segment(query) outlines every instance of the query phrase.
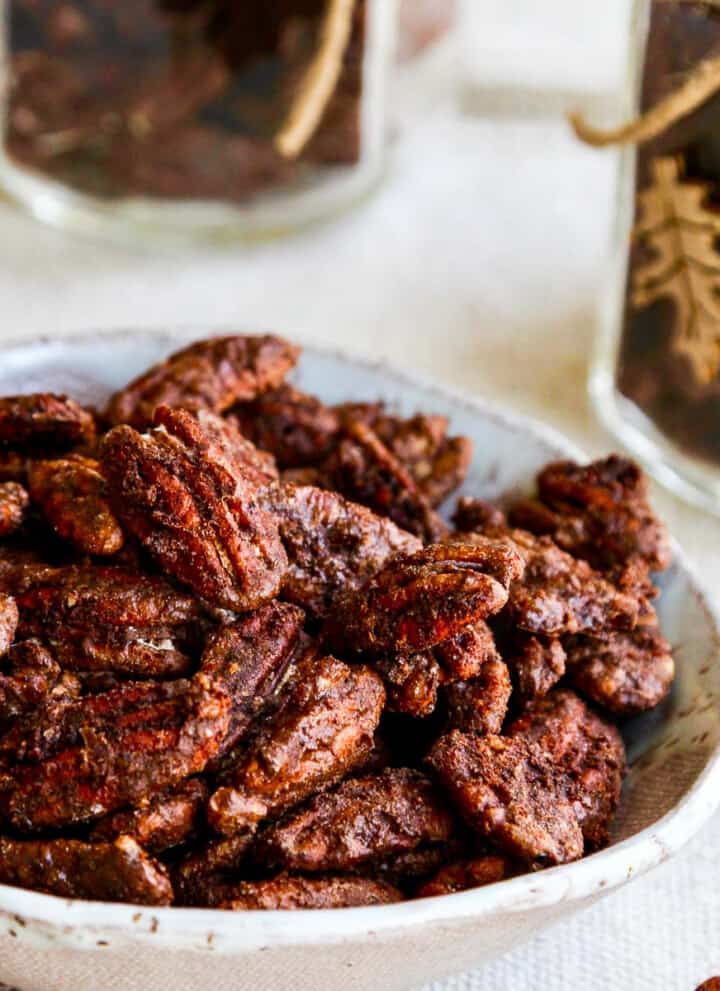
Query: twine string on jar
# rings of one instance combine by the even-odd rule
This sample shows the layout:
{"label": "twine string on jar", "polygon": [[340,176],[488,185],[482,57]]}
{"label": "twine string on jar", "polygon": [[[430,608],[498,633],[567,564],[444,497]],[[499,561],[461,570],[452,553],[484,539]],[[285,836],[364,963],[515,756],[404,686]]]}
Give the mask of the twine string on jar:
{"label": "twine string on jar", "polygon": [[577,137],[585,143],[594,147],[603,147],[631,143],[639,145],[659,136],[676,123],[696,110],[709,99],[720,92],[720,55],[701,61],[680,86],[639,117],[619,127],[607,129],[599,128],[589,124],[579,112],[571,113],[568,118]]}
{"label": "twine string on jar", "polygon": [[344,58],[351,36],[354,11],[356,0],[328,0],[320,29],[320,41],[318,49],[306,71],[285,121],[274,140],[275,147],[283,157],[292,159],[298,156],[316,131],[329,102],[337,86]]}

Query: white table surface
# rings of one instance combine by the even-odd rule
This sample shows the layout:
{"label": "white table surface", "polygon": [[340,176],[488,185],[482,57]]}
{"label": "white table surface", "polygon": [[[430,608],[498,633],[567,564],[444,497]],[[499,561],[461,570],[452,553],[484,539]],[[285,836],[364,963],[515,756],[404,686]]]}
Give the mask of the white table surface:
{"label": "white table surface", "polygon": [[[559,120],[480,119],[461,116],[437,62],[432,91],[408,99],[418,113],[397,145],[384,189],[366,206],[329,227],[251,250],[202,248],[172,253],[72,239],[41,226],[0,202],[0,336],[133,326],[218,325],[271,329],[389,359],[548,421],[596,455],[615,445],[597,424],[586,400],[585,381],[611,210],[611,161],[605,154],[578,149]],[[720,867],[720,822],[718,818],[673,861],[481,971],[431,986],[433,991],[544,991],[628,989],[635,991],[692,991],[701,980],[720,972]],[[656,502],[707,584],[717,588],[720,577],[719,523],[657,490]]]}

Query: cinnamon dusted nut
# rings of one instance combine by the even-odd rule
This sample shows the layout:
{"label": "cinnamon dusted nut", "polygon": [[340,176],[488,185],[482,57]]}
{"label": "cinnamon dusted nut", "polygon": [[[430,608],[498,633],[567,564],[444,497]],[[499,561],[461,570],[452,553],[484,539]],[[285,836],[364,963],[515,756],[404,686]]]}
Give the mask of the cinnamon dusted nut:
{"label": "cinnamon dusted nut", "polygon": [[0,443],[11,448],[39,447],[44,449],[61,450],[93,442],[96,434],[95,422],[91,414],[73,400],[64,396],[47,393],[0,398]]}
{"label": "cinnamon dusted nut", "polygon": [[338,782],[348,773],[366,763],[374,747],[374,736],[386,696],[379,677],[367,667],[347,665],[332,657],[317,658],[311,655],[300,663],[295,681],[288,686],[282,703],[258,729],[257,735],[241,750],[223,785],[211,797],[208,809],[209,822],[216,831],[226,835],[238,833],[268,816],[277,813]]}
{"label": "cinnamon dusted nut", "polygon": [[172,887],[164,867],[150,858],[132,838],[123,836],[112,843],[88,843],[70,839],[40,840],[22,840],[0,837],[0,882],[32,889],[63,897],[153,905],[170,905],[173,900]]}
{"label": "cinnamon dusted nut", "polygon": [[192,778],[182,782],[171,790],[152,797],[147,804],[134,809],[117,812],[97,822],[89,834],[91,842],[110,842],[121,836],[130,836],[144,849],[153,854],[161,853],[190,839],[202,827],[204,810],[209,788],[200,778]]}
{"label": "cinnamon dusted nut", "polygon": [[152,425],[155,409],[159,406],[181,407],[193,411],[203,409],[219,414],[238,402],[251,400],[271,389],[278,387],[299,356],[299,349],[278,337],[270,336],[237,335],[213,338],[195,343],[175,353],[146,372],[112,397],[105,413],[112,424],[127,423],[139,429]]}
{"label": "cinnamon dusted nut", "polygon": [[311,878],[282,874],[268,880],[239,882],[228,891],[229,898],[217,904],[217,908],[234,911],[262,910],[325,909],[389,904],[402,899],[401,892],[388,883],[360,877],[334,876]]}
{"label": "cinnamon dusted nut", "polygon": [[29,503],[28,493],[22,485],[14,481],[0,482],[0,538],[11,535],[21,528],[25,519]]}
{"label": "cinnamon dusted nut", "polygon": [[186,584],[211,604],[236,611],[250,611],[278,594],[288,563],[275,518],[260,504],[257,463],[248,464],[215,423],[208,425],[208,415],[200,419],[185,411],[161,407],[155,413],[156,428],[142,436],[129,426],[116,427],[106,435],[101,446],[101,458],[114,508],[123,523],[167,573]]}

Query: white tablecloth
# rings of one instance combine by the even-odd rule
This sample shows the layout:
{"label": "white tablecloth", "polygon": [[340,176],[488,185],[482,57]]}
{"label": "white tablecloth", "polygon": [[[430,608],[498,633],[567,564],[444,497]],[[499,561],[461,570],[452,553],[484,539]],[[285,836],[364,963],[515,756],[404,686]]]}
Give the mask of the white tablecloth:
{"label": "white tablecloth", "polygon": [[[409,102],[422,110],[395,149],[389,175],[381,193],[358,212],[302,236],[248,250],[199,248],[175,254],[74,240],[39,225],[0,203],[0,334],[10,336],[124,326],[217,325],[272,329],[390,359],[549,421],[594,453],[606,452],[614,443],[599,427],[586,401],[585,381],[611,209],[611,163],[606,155],[577,148],[561,121],[463,118],[447,86],[437,85]],[[718,861],[720,857],[720,823],[717,819],[673,861],[482,971],[432,986],[432,991],[540,991],[631,989],[635,991],[689,991],[720,968]],[[718,523],[657,490],[658,505],[708,585],[719,587]]]}

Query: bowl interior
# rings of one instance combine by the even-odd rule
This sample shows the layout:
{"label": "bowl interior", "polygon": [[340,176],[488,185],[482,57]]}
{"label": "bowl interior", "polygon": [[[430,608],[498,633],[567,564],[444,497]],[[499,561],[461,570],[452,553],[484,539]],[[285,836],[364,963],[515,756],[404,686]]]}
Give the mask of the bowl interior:
{"label": "bowl interior", "polygon": [[[613,845],[650,826],[675,808],[697,779],[720,743],[720,718],[717,706],[720,690],[719,642],[716,620],[679,555],[670,570],[662,576],[658,609],[664,634],[674,644],[678,675],[671,697],[655,712],[628,721],[623,728],[632,761],[612,839]],[[292,377],[295,383],[329,401],[384,399],[391,407],[407,415],[418,410],[445,414],[450,418],[452,431],[470,435],[476,447],[473,465],[462,491],[492,499],[531,488],[536,471],[551,458],[583,456],[568,442],[550,429],[378,365],[309,347]],[[0,371],[0,394],[39,391],[66,392],[84,402],[101,404],[111,391],[184,342],[204,335],[198,331],[120,332],[18,344],[4,351]]]}

